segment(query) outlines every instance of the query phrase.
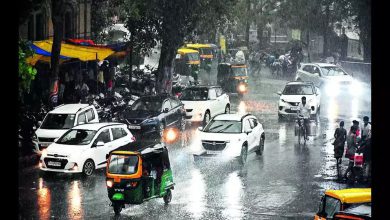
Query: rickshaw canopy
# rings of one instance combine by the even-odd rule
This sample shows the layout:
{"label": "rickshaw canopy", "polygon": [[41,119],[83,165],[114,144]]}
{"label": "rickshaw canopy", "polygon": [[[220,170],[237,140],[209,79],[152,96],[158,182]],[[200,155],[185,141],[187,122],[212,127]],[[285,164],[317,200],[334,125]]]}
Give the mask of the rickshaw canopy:
{"label": "rickshaw canopy", "polygon": [[196,50],[195,50],[187,48],[179,48],[177,52],[177,53],[181,54],[196,53],[200,53]]}
{"label": "rickshaw canopy", "polygon": [[350,188],[352,189],[332,190],[326,190],[325,195],[338,199],[343,203],[351,203],[349,204],[356,203],[364,203],[371,202],[371,188]]}
{"label": "rickshaw canopy", "polygon": [[212,48],[210,44],[186,44],[186,47],[191,48],[197,48],[195,49],[204,48]]}

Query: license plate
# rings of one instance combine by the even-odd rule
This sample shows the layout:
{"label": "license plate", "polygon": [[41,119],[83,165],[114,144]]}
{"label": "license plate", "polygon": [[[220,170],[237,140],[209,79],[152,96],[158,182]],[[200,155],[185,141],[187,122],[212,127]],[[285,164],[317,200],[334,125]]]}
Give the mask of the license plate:
{"label": "license plate", "polygon": [[60,167],[61,165],[61,163],[59,162],[49,161],[48,164],[49,166],[53,166]]}
{"label": "license plate", "polygon": [[207,150],[207,152],[206,150],[207,154],[219,154],[222,152],[220,151],[215,151]]}
{"label": "license plate", "polygon": [[128,128],[131,129],[141,129],[141,126],[129,125]]}
{"label": "license plate", "polygon": [[294,110],[294,111],[298,110],[298,107],[291,107],[290,110]]}

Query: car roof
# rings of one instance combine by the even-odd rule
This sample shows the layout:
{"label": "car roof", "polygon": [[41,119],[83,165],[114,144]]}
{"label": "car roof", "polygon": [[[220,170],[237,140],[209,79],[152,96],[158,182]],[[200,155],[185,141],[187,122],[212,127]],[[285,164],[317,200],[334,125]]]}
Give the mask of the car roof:
{"label": "car roof", "polygon": [[335,65],[334,64],[326,63],[325,63],[302,63],[302,65],[316,65],[322,67],[339,67]]}
{"label": "car roof", "polygon": [[80,125],[78,125],[72,128],[73,129],[93,130],[97,131],[104,127],[111,126],[119,125],[123,125],[126,126],[126,124],[114,122],[104,122],[102,123],[88,123]]}
{"label": "car roof", "polygon": [[51,111],[50,112],[50,113],[59,114],[74,114],[78,112],[80,110],[89,106],[89,104],[66,104],[58,107]]}
{"label": "car roof", "polygon": [[215,85],[198,85],[194,86],[190,86],[185,89],[200,88],[221,88],[221,86]]}
{"label": "car roof", "polygon": [[213,120],[218,120],[235,121],[241,121],[242,118],[248,116],[253,116],[250,114],[242,114],[237,113],[233,114],[221,114],[214,117]]}
{"label": "car roof", "polygon": [[343,203],[358,203],[371,202],[371,188],[350,188],[352,189],[332,190],[328,190],[324,193],[328,196],[338,199]]}
{"label": "car roof", "polygon": [[293,81],[286,83],[286,85],[314,85],[314,83],[310,81]]}

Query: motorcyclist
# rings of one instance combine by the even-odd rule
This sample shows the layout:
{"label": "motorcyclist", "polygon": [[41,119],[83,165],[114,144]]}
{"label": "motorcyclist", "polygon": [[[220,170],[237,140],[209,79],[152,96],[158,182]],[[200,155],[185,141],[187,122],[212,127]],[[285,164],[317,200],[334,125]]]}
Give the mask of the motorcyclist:
{"label": "motorcyclist", "polygon": [[301,104],[300,102],[298,106],[298,110],[297,113],[299,118],[299,116],[303,117],[303,119],[305,130],[305,139],[308,140],[307,134],[309,121],[311,110],[312,110],[309,105],[306,104],[306,98],[304,95],[301,99]]}

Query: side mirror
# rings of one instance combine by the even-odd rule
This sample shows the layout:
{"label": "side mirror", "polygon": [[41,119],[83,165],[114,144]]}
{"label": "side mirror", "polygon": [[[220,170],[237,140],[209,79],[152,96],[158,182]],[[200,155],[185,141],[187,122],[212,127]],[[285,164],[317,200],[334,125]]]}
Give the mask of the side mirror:
{"label": "side mirror", "polygon": [[42,121],[38,121],[37,124],[39,128],[42,124]]}
{"label": "side mirror", "polygon": [[311,110],[314,111],[315,107],[314,109],[314,106],[311,106]]}
{"label": "side mirror", "polygon": [[79,123],[78,121],[78,125],[81,125],[86,123],[84,121],[80,121]]}
{"label": "side mirror", "polygon": [[249,129],[244,132],[247,134],[247,135],[252,132],[252,129]]}
{"label": "side mirror", "polygon": [[101,147],[105,145],[103,141],[99,141],[98,143],[97,141],[96,147]]}
{"label": "side mirror", "polygon": [[282,92],[280,91],[277,92],[278,95],[282,95]]}
{"label": "side mirror", "polygon": [[203,131],[203,127],[198,127],[199,132],[200,131]]}
{"label": "side mirror", "polygon": [[55,142],[57,142],[59,138],[55,138],[54,141]]}
{"label": "side mirror", "polygon": [[168,113],[169,111],[168,107],[167,109],[166,107],[163,111],[163,113]]}

